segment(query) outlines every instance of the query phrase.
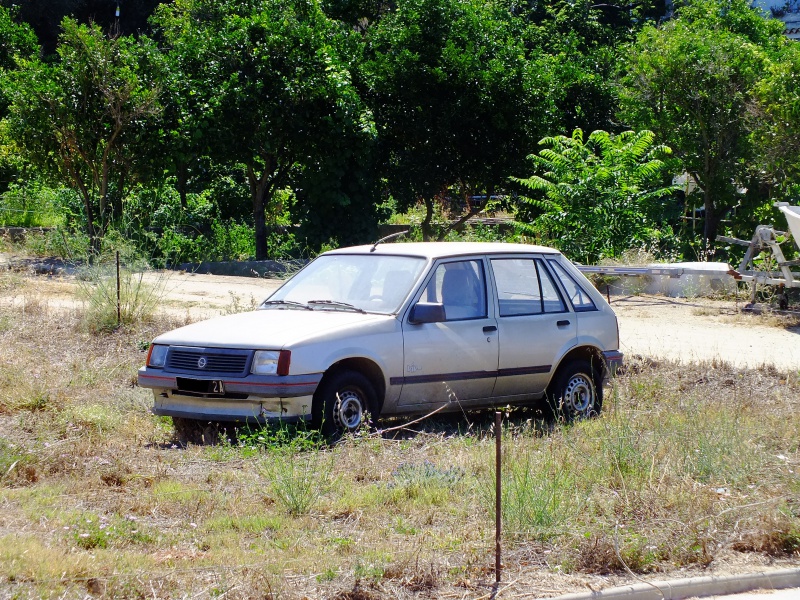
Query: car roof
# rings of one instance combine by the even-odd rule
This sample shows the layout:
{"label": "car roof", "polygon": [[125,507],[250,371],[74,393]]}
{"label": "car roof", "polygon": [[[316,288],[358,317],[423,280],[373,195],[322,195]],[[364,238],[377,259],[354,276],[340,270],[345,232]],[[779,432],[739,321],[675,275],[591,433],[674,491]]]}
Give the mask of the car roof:
{"label": "car roof", "polygon": [[369,254],[415,256],[431,259],[443,258],[455,256],[483,254],[522,254],[537,253],[560,254],[558,250],[544,246],[496,242],[410,242],[408,243],[384,243],[376,245],[366,245],[341,248],[324,253],[327,254]]}

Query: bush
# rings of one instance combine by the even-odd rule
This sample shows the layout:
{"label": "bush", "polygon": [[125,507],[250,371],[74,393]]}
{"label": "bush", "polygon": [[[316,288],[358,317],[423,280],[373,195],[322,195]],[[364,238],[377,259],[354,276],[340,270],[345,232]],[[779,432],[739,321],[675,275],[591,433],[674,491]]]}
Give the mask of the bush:
{"label": "bush", "polygon": [[[149,283],[144,280],[145,271],[134,272],[125,267],[120,270],[118,280],[114,266],[101,265],[86,268],[80,273],[79,284],[79,295],[86,305],[84,323],[91,332],[95,333],[114,330],[120,326],[151,322],[155,313],[163,298],[168,276],[161,274],[155,277],[154,283]],[[116,294],[119,288],[119,302]]]}
{"label": "bush", "polygon": [[26,183],[18,182],[11,183],[6,191],[0,198],[0,225],[11,227],[53,227],[64,223],[65,217],[69,212],[67,208],[74,200],[72,191],[64,188],[50,188],[38,181],[34,180]]}

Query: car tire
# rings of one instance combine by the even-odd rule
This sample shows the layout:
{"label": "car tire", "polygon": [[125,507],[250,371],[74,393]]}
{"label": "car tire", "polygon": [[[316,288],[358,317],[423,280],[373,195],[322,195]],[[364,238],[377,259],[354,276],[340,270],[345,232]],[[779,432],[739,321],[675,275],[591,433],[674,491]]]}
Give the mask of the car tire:
{"label": "car tire", "polygon": [[602,385],[598,382],[590,362],[582,359],[569,361],[560,367],[556,376],[548,390],[547,397],[548,402],[558,418],[568,422],[590,418],[598,415],[602,405]]}
{"label": "car tire", "polygon": [[327,375],[322,382],[315,401],[315,422],[323,434],[332,439],[338,439],[344,434],[356,431],[371,420],[377,417],[376,410],[377,403],[374,389],[367,377],[357,371],[347,370],[340,370]]}

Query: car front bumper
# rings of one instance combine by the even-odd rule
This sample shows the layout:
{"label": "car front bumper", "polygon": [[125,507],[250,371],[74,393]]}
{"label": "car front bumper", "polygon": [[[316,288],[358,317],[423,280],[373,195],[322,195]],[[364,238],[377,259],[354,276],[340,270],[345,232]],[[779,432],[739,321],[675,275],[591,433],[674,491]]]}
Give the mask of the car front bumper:
{"label": "car front bumper", "polygon": [[[311,414],[313,394],[322,378],[322,374],[294,376],[260,376],[250,375],[245,378],[223,378],[216,380],[178,373],[169,373],[162,370],[143,367],[138,371],[138,386],[153,389],[154,403],[152,411],[155,415],[178,417],[200,420],[261,423],[276,421],[290,422],[311,419]],[[200,393],[183,389],[187,381],[195,384],[211,381],[221,381],[224,386],[224,394]]]}

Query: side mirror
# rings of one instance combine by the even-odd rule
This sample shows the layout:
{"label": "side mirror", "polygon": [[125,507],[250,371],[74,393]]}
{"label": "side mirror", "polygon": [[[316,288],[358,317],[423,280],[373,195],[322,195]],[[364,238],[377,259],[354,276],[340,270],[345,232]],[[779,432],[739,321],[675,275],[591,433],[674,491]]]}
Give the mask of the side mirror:
{"label": "side mirror", "polygon": [[419,302],[412,308],[409,319],[409,323],[416,324],[442,322],[446,320],[446,315],[444,305],[440,303],[431,303]]}

